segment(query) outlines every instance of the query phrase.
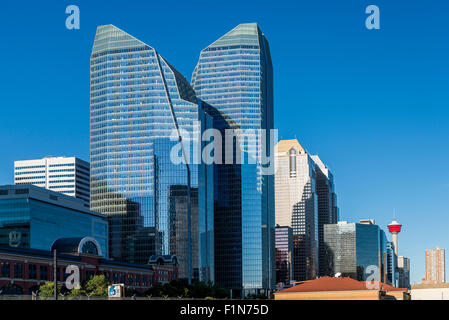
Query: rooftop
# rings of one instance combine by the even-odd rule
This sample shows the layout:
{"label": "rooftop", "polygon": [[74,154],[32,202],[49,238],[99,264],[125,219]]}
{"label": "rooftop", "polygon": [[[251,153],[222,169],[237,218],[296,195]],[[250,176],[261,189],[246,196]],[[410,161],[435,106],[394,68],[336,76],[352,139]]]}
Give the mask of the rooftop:
{"label": "rooftop", "polygon": [[[330,277],[326,276],[317,279],[303,282],[295,286],[280,291],[277,293],[291,293],[310,292],[333,291],[347,291],[370,290],[377,290],[376,282],[372,283],[370,287],[368,282],[362,281],[358,281],[354,279],[347,277]],[[396,288],[390,285],[383,283],[379,283],[381,290],[383,287],[383,291],[407,291],[407,288]]]}
{"label": "rooftop", "polygon": [[85,201],[57,192],[36,186],[27,184],[25,185],[0,185],[0,200],[19,199],[27,198],[66,208],[87,214],[97,216],[105,219],[108,217],[100,213],[89,210],[85,205]]}

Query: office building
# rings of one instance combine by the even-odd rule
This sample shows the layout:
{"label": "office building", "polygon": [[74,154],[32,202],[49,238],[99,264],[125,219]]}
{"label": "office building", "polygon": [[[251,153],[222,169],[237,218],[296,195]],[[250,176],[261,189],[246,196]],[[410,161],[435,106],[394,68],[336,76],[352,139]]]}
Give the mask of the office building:
{"label": "office building", "polygon": [[[219,226],[215,225],[215,242],[224,244],[215,255],[228,260],[223,264],[231,266],[232,273],[218,268],[215,273],[216,282],[232,291],[233,296],[256,294],[265,294],[275,286],[274,178],[272,174],[264,174],[265,166],[263,159],[264,147],[267,155],[273,156],[273,145],[271,137],[273,126],[273,71],[268,41],[256,23],[248,23],[239,25],[201,51],[200,57],[192,76],[192,85],[198,97],[234,121],[240,132],[236,134],[239,141],[243,161],[240,172],[241,211],[230,217],[233,231],[227,234],[226,230],[218,230]],[[241,256],[237,259],[225,251],[232,245]],[[265,144],[263,140],[271,142]]]}
{"label": "office building", "polygon": [[90,198],[90,167],[89,163],[75,157],[46,157],[42,159],[14,161],[14,184],[19,185],[30,184],[75,197],[84,201],[87,208],[89,208]]}
{"label": "office building", "polygon": [[[91,165],[91,209],[107,215],[110,222],[110,258],[132,263],[146,263],[149,257],[155,254],[168,255],[174,247],[181,258],[180,270],[187,270],[187,277],[191,278],[195,274],[203,275],[202,281],[213,281],[213,242],[192,245],[192,241],[213,241],[210,236],[213,216],[213,202],[207,200],[205,190],[198,190],[198,198],[192,195],[194,189],[205,188],[213,181],[204,177],[199,165],[194,160],[198,146],[194,143],[196,135],[200,133],[199,101],[186,79],[152,47],[112,25],[104,25],[97,28],[90,61],[90,143]],[[189,252],[180,253],[181,249],[171,237],[179,228],[180,221],[196,223],[194,210],[198,210],[198,226],[187,226],[187,246],[182,247]],[[176,214],[171,211],[174,205],[177,209]],[[192,237],[196,230],[201,233]],[[185,267],[185,261],[192,262]],[[193,205],[189,200],[198,201]],[[209,250],[199,252],[193,250]],[[186,199],[186,204],[180,205]],[[193,261],[197,256],[199,261]]]}
{"label": "office building", "polygon": [[317,199],[318,221],[318,246],[319,250],[318,254],[319,274],[321,276],[325,275],[324,265],[325,267],[324,231],[324,224],[334,224],[338,222],[339,218],[339,211],[337,205],[337,197],[335,191],[333,175],[327,166],[321,160],[318,155],[313,155],[311,157],[315,164],[315,171],[316,189]]}
{"label": "office building", "polygon": [[288,226],[292,228],[293,234],[293,280],[300,281],[314,279],[318,274],[318,206],[317,201],[315,163],[309,155],[296,139],[291,140],[283,140],[279,141],[275,148],[276,167],[275,180],[275,201],[276,223],[282,226]]}
{"label": "office building", "polygon": [[[241,169],[242,165],[234,162],[226,163],[226,145],[219,139],[214,138],[211,143],[214,149],[214,162],[208,166],[204,160],[199,169],[206,174],[200,175],[207,180],[213,181],[213,185],[204,181],[200,181],[200,185],[204,187],[198,189],[213,206],[213,217],[205,219],[204,223],[213,224],[206,229],[213,231],[207,234],[203,232],[203,236],[210,238],[214,241],[200,241],[205,245],[212,242],[214,247],[200,250],[206,252],[212,249],[214,258],[209,264],[214,266],[215,281],[223,286],[231,288],[232,296],[237,297],[241,295],[242,281],[242,191],[242,180]],[[215,129],[222,137],[226,136],[226,131],[235,129],[237,125],[230,117],[204,102],[200,101],[202,113],[200,113],[202,126]],[[231,151],[235,154],[241,149],[236,143]],[[205,259],[212,256],[205,256]]]}
{"label": "office building", "polygon": [[99,245],[102,256],[108,257],[108,222],[106,216],[86,209],[84,201],[49,190],[31,185],[11,185],[9,186],[0,186],[0,246],[5,246],[38,249],[43,250],[50,250],[55,240],[60,238],[89,237],[95,238]]}
{"label": "office building", "polygon": [[280,226],[276,226],[275,230],[276,234],[276,274],[276,283],[284,285],[290,285],[293,279],[293,261],[292,257],[293,253],[293,233],[291,227]]}
{"label": "office building", "polygon": [[397,264],[398,262],[398,257],[396,256],[394,244],[395,243],[387,241],[386,253],[387,255],[386,265],[387,271],[387,282],[394,286],[398,287],[398,275],[399,277]]}
{"label": "office building", "polygon": [[445,282],[445,249],[442,249],[437,246],[435,249],[430,249],[425,251],[425,263],[426,277],[423,283],[430,284],[436,284]]}
{"label": "office building", "polygon": [[398,287],[403,288],[410,288],[410,259],[403,256],[399,256],[398,259],[397,267],[398,277]]}
{"label": "office building", "polygon": [[340,274],[344,277],[350,277],[359,281],[374,280],[384,282],[388,282],[387,275],[387,242],[385,232],[376,225],[373,220],[362,220],[361,223],[350,223],[343,221],[333,224],[324,225],[324,243],[326,251],[325,259],[326,263],[325,269],[328,275]]}

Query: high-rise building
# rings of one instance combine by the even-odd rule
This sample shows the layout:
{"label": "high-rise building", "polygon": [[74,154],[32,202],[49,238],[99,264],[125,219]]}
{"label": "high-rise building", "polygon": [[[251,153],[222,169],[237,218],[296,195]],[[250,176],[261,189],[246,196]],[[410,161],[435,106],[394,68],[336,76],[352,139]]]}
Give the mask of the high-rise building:
{"label": "high-rise building", "polygon": [[410,288],[410,259],[403,256],[399,256],[398,259],[397,269],[398,271],[398,285],[396,285],[400,288]]}
{"label": "high-rise building", "polygon": [[396,255],[395,250],[394,243],[389,241],[388,240],[386,249],[387,255],[387,261],[386,265],[387,271],[387,275],[388,283],[394,286],[398,286],[398,270],[397,265],[398,259]]}
{"label": "high-rise building", "polygon": [[385,232],[381,229],[371,220],[364,220],[359,223],[349,223],[342,221],[335,224],[330,224],[324,225],[324,242],[326,250],[326,270],[328,275],[332,276],[339,273],[343,276],[347,276],[360,281],[371,280],[388,282],[387,275],[387,242]]}
{"label": "high-rise building", "polygon": [[425,283],[431,284],[444,283],[445,281],[445,249],[442,249],[437,246],[435,249],[429,249],[425,251],[425,258],[426,256],[425,266],[426,274]]}
{"label": "high-rise building", "polygon": [[324,268],[325,264],[324,235],[324,224],[336,224],[339,219],[339,213],[337,205],[337,197],[334,188],[334,180],[333,175],[329,169],[321,160],[317,154],[310,157],[316,163],[315,172],[316,188],[318,212],[318,237],[319,259],[318,257],[319,265],[319,275],[321,276],[326,275]]}
{"label": "high-rise building", "polygon": [[283,140],[279,141],[275,148],[276,167],[275,180],[275,201],[276,223],[281,226],[290,226],[293,231],[293,240],[294,244],[293,249],[293,279],[299,281],[314,279],[318,274],[318,200],[316,190],[316,166],[314,161],[296,139],[291,140]]}
{"label": "high-rise building", "polygon": [[88,210],[82,200],[46,189],[31,185],[9,185],[0,187],[0,246],[5,246],[46,250],[50,250],[54,242],[60,238],[83,238],[90,239],[97,244],[101,250],[97,254],[104,257],[108,257],[108,221],[105,215]]}
{"label": "high-rise building", "polygon": [[87,207],[89,207],[90,199],[90,166],[88,162],[79,159],[75,157],[46,157],[42,159],[14,161],[14,181],[16,185],[30,184],[78,198],[84,201]]}
{"label": "high-rise building", "polygon": [[[225,287],[232,290],[233,296],[264,293],[275,287],[274,179],[272,174],[263,174],[263,141],[272,141],[270,134],[274,126],[273,111],[273,71],[268,41],[256,23],[248,23],[239,25],[201,51],[198,63],[193,73],[191,82],[197,96],[230,118],[241,131],[236,135],[244,140],[240,147],[244,157],[240,172],[240,211],[226,218],[232,227],[232,232],[228,233],[226,224],[215,225],[215,242],[223,245],[214,253],[223,258],[222,264],[229,266],[228,270],[217,268],[215,274],[216,281]],[[266,154],[272,155],[272,143],[266,143]],[[227,251],[231,245],[238,258]]]}
{"label": "high-rise building", "polygon": [[[213,280],[213,243],[202,243],[214,240],[210,236],[213,226],[210,222],[213,218],[213,202],[209,201],[205,191],[212,181],[204,177],[204,172],[194,159],[196,155],[195,137],[202,129],[200,125],[199,102],[193,90],[185,78],[153,48],[116,27],[112,25],[104,25],[97,28],[90,61],[90,142],[91,164],[91,209],[108,215],[110,222],[110,254],[112,258],[128,262],[147,263],[150,256],[156,254],[168,255],[175,249],[184,264],[178,267],[189,277],[199,274],[202,281]],[[171,237],[179,232],[188,241],[187,245],[182,245]],[[187,223],[187,230],[180,224]]]}
{"label": "high-rise building", "polygon": [[282,283],[284,285],[288,285],[292,282],[293,278],[293,262],[292,258],[293,252],[293,235],[292,228],[287,226],[276,226],[275,230],[276,232],[276,284]]}

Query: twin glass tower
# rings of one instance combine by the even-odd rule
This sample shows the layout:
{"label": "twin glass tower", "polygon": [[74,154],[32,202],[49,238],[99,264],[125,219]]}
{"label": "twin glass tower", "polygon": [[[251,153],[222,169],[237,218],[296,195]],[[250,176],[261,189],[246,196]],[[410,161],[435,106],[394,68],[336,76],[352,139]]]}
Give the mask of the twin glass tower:
{"label": "twin glass tower", "polygon": [[[264,293],[275,287],[274,226],[274,175],[264,174],[260,160],[262,149],[256,148],[256,162],[232,165],[208,164],[194,160],[207,142],[201,140],[201,134],[208,129],[238,128],[258,132],[239,147],[244,153],[254,149],[273,127],[273,83],[272,66],[268,42],[256,23],[241,24],[201,51],[199,61],[193,73],[191,84],[153,48],[112,25],[98,26],[91,55],[90,96],[91,209],[108,215],[110,224],[109,251],[111,258],[129,262],[146,263],[152,254],[174,254],[178,257],[180,277],[216,282],[232,291],[234,296]],[[184,161],[173,161],[173,150],[178,150],[178,154]],[[273,146],[267,146],[267,152],[273,152]]]}

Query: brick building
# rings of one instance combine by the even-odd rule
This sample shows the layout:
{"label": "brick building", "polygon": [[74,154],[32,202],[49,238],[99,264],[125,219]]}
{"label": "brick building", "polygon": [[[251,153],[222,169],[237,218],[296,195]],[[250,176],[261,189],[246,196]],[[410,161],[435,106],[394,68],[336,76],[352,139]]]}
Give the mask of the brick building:
{"label": "brick building", "polygon": [[[152,256],[148,265],[125,263],[107,259],[101,256],[101,250],[94,238],[86,237],[84,238],[73,238],[59,239],[52,245],[52,250],[57,249],[57,280],[65,286],[65,281],[71,272],[67,267],[72,265],[79,267],[80,282],[87,280],[94,275],[103,274],[110,283],[122,283],[127,287],[131,287],[142,294],[155,283],[166,283],[177,279],[177,261],[175,256]],[[8,247],[0,247],[0,294],[30,294],[38,290],[40,285],[48,281],[53,281],[53,252],[45,250]]]}

